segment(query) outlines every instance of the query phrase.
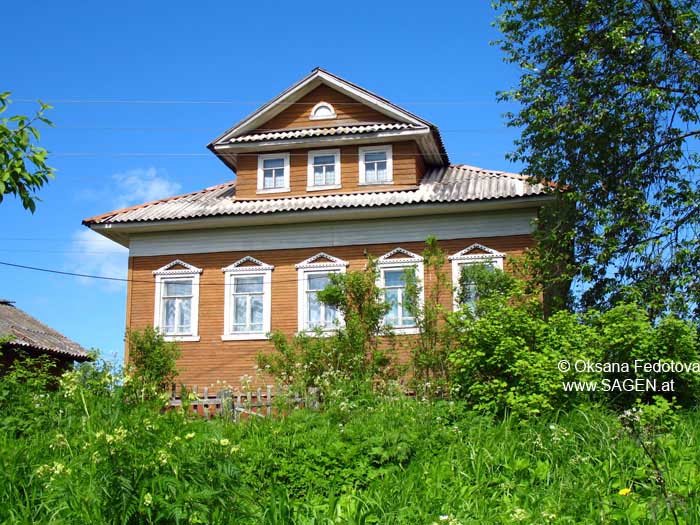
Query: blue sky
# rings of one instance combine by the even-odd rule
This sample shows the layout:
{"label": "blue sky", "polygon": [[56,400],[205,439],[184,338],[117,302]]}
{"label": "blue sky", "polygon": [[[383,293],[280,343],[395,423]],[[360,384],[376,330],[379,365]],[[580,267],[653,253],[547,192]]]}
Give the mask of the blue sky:
{"label": "blue sky", "polygon": [[[385,97],[439,126],[452,161],[496,169],[517,170],[505,158],[517,133],[504,127],[505,105],[495,103],[495,92],[516,85],[518,70],[502,62],[500,51],[488,43],[498,37],[488,2],[358,2],[339,4],[328,2],[41,2],[12,2],[4,6],[4,49],[0,91],[12,91],[14,102],[7,113],[32,113],[39,98],[56,106],[48,115],[57,127],[43,130],[41,143],[52,152],[49,163],[57,169],[57,177],[39,193],[42,200],[33,216],[9,197],[0,204],[0,261],[120,278],[126,275],[126,250],[93,234],[80,224],[83,218],[144,201],[228,181],[234,175],[204,147],[210,140],[319,65]],[[100,348],[104,356],[119,361],[122,356],[126,286],[0,266],[0,297],[10,298],[21,308],[89,348]]]}

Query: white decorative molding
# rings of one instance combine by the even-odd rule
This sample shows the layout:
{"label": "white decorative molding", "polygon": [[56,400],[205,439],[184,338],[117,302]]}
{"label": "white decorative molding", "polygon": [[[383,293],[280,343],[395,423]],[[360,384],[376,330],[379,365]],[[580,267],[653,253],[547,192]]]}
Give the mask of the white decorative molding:
{"label": "white decorative molding", "polygon": [[[398,247],[393,250],[385,254],[378,258],[378,265],[382,265],[390,264],[423,263],[423,257],[419,255],[399,247]],[[392,258],[398,254],[402,254],[406,257],[396,258]]]}
{"label": "white decorative molding", "polygon": [[[338,118],[337,117],[334,107],[330,103],[322,101],[315,105],[312,109],[310,113],[309,120],[326,120]],[[329,112],[328,114],[324,115],[316,116],[316,111],[322,108],[326,108]]]}
{"label": "white decorative molding", "polygon": [[[339,267],[346,268],[349,264],[348,262],[323,252],[317,254],[295,265],[295,269],[331,269]],[[313,262],[320,259],[327,259],[327,262]]]}
{"label": "white decorative molding", "polygon": [[[198,274],[202,273],[203,270],[194,266],[177,259],[166,265],[158,269],[153,271],[153,275],[187,275],[195,273]],[[176,266],[182,266],[182,269],[178,269],[172,270],[172,268]]]}
{"label": "white decorative molding", "polygon": [[[265,263],[251,256],[247,256],[222,269],[223,272],[229,272],[242,273],[253,272],[270,271],[274,269],[274,266]],[[247,262],[251,262],[256,266],[241,266]]]}
{"label": "white decorative molding", "polygon": [[[480,244],[476,243],[447,258],[451,261],[464,261],[487,260],[496,260],[498,266],[501,270],[503,267],[503,259],[505,258],[506,254],[492,249]],[[469,254],[475,250],[479,250],[484,253]]]}

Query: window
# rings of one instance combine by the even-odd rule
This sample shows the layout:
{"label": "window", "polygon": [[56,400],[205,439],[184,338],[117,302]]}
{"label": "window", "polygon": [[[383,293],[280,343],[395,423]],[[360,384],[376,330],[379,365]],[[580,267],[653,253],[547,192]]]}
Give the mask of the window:
{"label": "window", "polygon": [[419,308],[423,301],[422,283],[423,279],[423,257],[401,248],[397,248],[378,259],[379,277],[379,286],[384,290],[384,299],[389,305],[389,309],[384,318],[384,324],[393,328],[396,333],[417,333],[416,321],[411,312],[410,299],[406,292],[406,278],[408,272],[413,272],[420,291],[417,299]]}
{"label": "window", "polygon": [[320,253],[296,265],[298,273],[298,331],[303,332],[311,332],[318,329],[325,331],[331,330],[336,326],[342,323],[342,318],[337,310],[321,302],[318,298],[318,292],[324,289],[330,282],[330,275],[334,273],[344,273],[349,263],[324,253]]}
{"label": "window", "polygon": [[225,315],[223,340],[262,339],[266,339],[271,329],[271,278],[274,267],[266,264],[252,257],[248,256],[221,270],[225,273],[225,296],[224,307]]}
{"label": "window", "polygon": [[289,162],[289,153],[281,154],[258,155],[258,178],[257,189],[258,193],[270,193],[290,191]]}
{"label": "window", "polygon": [[156,279],[155,296],[154,326],[161,331],[166,340],[189,341],[199,341],[198,330],[198,312],[199,278],[202,270],[179,260],[177,260],[153,272]]}
{"label": "window", "polygon": [[308,155],[307,191],[327,189],[335,189],[341,187],[340,169],[340,149],[333,149],[331,150],[324,150],[310,151]]}
{"label": "window", "polygon": [[312,108],[310,116],[310,120],[318,120],[335,119],[336,115],[335,111],[332,105],[326,102],[321,101]]}
{"label": "window", "polygon": [[359,155],[360,185],[383,184],[393,184],[392,161],[392,146],[388,146],[370,147],[359,147]]}
{"label": "window", "polygon": [[[472,245],[449,257],[449,259],[452,263],[452,274],[454,295],[453,298],[453,306],[454,310],[458,310],[462,304],[466,304],[469,308],[473,309],[478,298],[475,285],[469,284],[467,290],[460,290],[460,278],[463,267],[467,265],[482,263],[490,264],[495,268],[503,270],[503,263],[505,254],[478,244],[472,244]],[[460,302],[460,296],[462,296],[462,300]]]}

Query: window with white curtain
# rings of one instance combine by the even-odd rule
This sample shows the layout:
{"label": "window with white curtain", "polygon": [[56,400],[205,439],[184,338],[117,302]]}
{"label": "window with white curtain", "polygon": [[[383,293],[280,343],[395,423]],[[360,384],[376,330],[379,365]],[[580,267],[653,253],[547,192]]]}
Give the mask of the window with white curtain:
{"label": "window with white curtain", "polygon": [[344,273],[348,263],[344,261],[326,254],[321,253],[296,265],[298,273],[298,328],[299,332],[328,331],[343,323],[342,317],[336,309],[321,302],[318,295],[330,282],[332,273]]}
{"label": "window with white curtain", "polygon": [[387,146],[365,147],[359,148],[359,161],[360,179],[359,183],[362,185],[383,184],[393,184],[393,171],[392,146],[386,145]]}
{"label": "window with white curtain", "polygon": [[329,189],[336,189],[341,187],[340,168],[340,149],[332,149],[330,150],[317,150],[308,152],[308,164],[307,191]]}
{"label": "window with white curtain", "polygon": [[258,176],[257,187],[258,193],[269,193],[290,191],[290,176],[289,153],[258,155]]}
{"label": "window with white curtain", "polygon": [[198,331],[198,320],[199,278],[202,270],[179,260],[177,260],[153,272],[156,280],[155,290],[156,294],[155,301],[154,325],[164,336],[166,340],[188,341],[199,340]]}
{"label": "window with white curtain", "polygon": [[252,257],[248,256],[221,270],[225,272],[225,299],[224,304],[225,316],[223,340],[260,339],[266,339],[271,329],[271,283],[273,266],[264,263]]}
{"label": "window with white curtain", "polygon": [[[423,260],[421,256],[401,248],[397,248],[378,258],[378,285],[383,291],[384,299],[389,308],[383,319],[384,325],[392,328],[394,333],[403,334],[417,333],[418,329],[415,318],[411,311],[411,301],[416,299],[418,308],[422,307],[423,301]],[[418,289],[418,297],[410,298],[407,293],[407,274],[412,274]]]}

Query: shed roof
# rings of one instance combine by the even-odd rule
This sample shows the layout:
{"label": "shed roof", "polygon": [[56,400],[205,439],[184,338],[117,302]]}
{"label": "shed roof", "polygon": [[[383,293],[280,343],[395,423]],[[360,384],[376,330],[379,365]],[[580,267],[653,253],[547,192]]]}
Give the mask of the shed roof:
{"label": "shed roof", "polygon": [[81,361],[90,360],[87,352],[82,346],[49,327],[15,306],[14,302],[4,299],[0,299],[0,337],[13,336],[9,344],[49,353],[63,357],[68,357],[74,360]]}

